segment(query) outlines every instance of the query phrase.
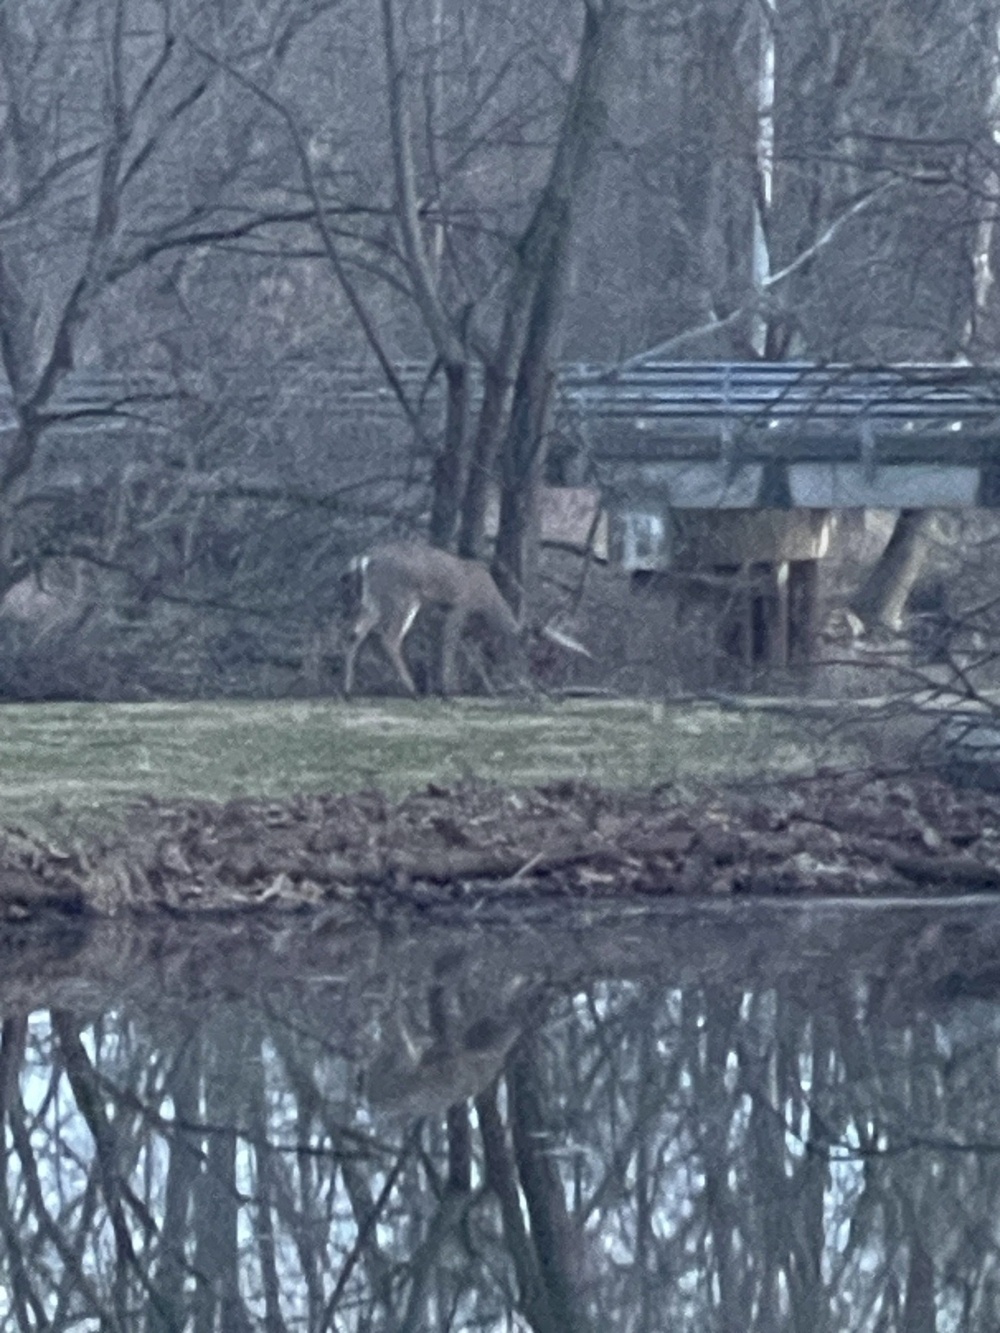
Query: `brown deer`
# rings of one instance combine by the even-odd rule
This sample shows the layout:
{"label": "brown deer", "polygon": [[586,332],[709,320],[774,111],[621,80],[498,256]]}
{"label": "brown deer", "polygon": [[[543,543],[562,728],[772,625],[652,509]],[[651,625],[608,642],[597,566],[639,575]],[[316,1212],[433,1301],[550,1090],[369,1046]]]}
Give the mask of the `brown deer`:
{"label": "brown deer", "polygon": [[[372,633],[377,634],[406,691],[415,697],[417,689],[402,653],[403,643],[422,607],[435,604],[446,609],[442,643],[442,692],[454,693],[457,649],[463,627],[470,616],[477,615],[520,655],[522,638],[530,631],[514,615],[485,566],[478,561],[461,558],[418,541],[383,544],[351,561],[351,572],[360,582],[360,610],[352,625],[345,663],[343,689],[346,697],[353,692],[356,657],[362,645]],[[568,635],[545,624],[537,631],[568,650],[590,657],[588,650]]]}

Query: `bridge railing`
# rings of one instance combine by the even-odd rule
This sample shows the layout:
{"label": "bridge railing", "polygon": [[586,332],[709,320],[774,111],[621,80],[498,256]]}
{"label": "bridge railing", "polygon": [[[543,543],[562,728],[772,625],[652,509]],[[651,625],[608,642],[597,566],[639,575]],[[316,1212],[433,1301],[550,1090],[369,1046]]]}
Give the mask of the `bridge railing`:
{"label": "bridge railing", "polygon": [[981,426],[1000,421],[1000,373],[978,367],[924,364],[886,367],[753,362],[749,363],[656,363],[619,373],[589,366],[565,367],[561,378],[562,399],[586,417],[673,418],[682,422],[736,420],[764,425],[806,421],[836,425],[861,418],[900,424],[967,422]]}
{"label": "bridge railing", "polygon": [[[956,423],[985,428],[1000,423],[1000,369],[927,363],[886,366],[863,366],[798,362],[654,362],[620,371],[608,366],[581,364],[563,366],[559,380],[561,406],[587,418],[645,418],[709,424],[727,421],[772,428],[795,422],[836,425],[865,418],[895,426]],[[54,419],[121,415],[131,407],[179,398],[184,391],[168,375],[143,372],[126,374],[83,369],[65,377],[51,407]],[[334,366],[326,368],[305,367],[280,381],[283,397],[314,394],[336,412],[391,411],[395,397],[373,366]],[[430,376],[427,362],[403,362],[396,370],[410,398],[434,405],[440,403],[440,376]],[[13,422],[10,390],[0,383],[0,421]]]}

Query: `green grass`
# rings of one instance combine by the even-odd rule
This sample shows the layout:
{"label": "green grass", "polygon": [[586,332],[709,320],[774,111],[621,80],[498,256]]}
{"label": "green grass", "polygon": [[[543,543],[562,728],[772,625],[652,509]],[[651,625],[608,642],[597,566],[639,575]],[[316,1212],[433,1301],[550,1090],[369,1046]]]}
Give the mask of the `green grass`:
{"label": "green grass", "polygon": [[502,783],[531,784],[571,777],[613,786],[647,785],[683,779],[732,780],[762,772],[809,771],[817,757],[802,740],[802,723],[773,713],[726,712],[710,705],[575,701],[521,707],[493,701],[322,701],[212,702],[120,705],[9,705],[0,710],[0,825],[18,824],[49,833],[100,825],[142,796],[224,798],[241,794],[281,797],[297,791],[351,790],[378,785],[397,796],[433,780],[444,784],[469,776]]}

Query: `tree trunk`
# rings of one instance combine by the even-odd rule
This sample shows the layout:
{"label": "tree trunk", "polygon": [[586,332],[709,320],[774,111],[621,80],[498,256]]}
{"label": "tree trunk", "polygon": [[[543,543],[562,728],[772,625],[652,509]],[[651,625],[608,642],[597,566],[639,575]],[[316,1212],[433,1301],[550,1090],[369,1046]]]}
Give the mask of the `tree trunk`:
{"label": "tree trunk", "polygon": [[937,1326],[936,1318],[933,1259],[923,1244],[923,1237],[917,1233],[917,1225],[914,1219],[909,1240],[909,1255],[904,1306],[901,1322],[901,1333],[935,1333]]}
{"label": "tree trunk", "polygon": [[557,1333],[588,1333],[592,1326],[587,1311],[584,1290],[586,1283],[583,1236],[578,1226],[568,1213],[564,1187],[556,1164],[549,1152],[550,1140],[544,1116],[537,1064],[537,1054],[525,1040],[513,1055],[507,1073],[511,1107],[511,1131],[518,1174],[538,1261],[538,1269],[547,1294]]}
{"label": "tree trunk", "polygon": [[910,593],[923,568],[931,543],[935,517],[931,510],[901,510],[888,544],[861,587],[851,600],[850,606],[869,630],[879,628],[897,631],[901,628],[903,612]]}
{"label": "tree trunk", "polygon": [[467,472],[467,430],[469,386],[468,365],[462,360],[445,365],[446,393],[446,417],[443,445],[434,462],[432,485],[432,503],[429,534],[431,544],[450,551],[456,533]]}
{"label": "tree trunk", "polygon": [[[237,1137],[233,1135],[215,1133],[208,1136],[204,1172],[198,1181],[193,1218],[196,1284],[193,1302],[192,1330],[198,1333],[249,1333],[249,1319],[241,1297],[239,1281],[240,1251],[240,1193],[237,1187]],[[246,1057],[245,1034],[228,1014],[223,1016],[210,1033],[206,1049],[205,1116],[214,1125],[237,1125],[241,1122],[244,1105],[244,1089],[241,1071]]]}
{"label": "tree trunk", "polygon": [[520,606],[525,544],[530,525],[531,499],[518,493],[534,490],[540,473],[542,428],[568,256],[579,194],[592,167],[607,120],[604,90],[624,9],[618,0],[604,0],[604,4],[587,3],[575,72],[549,176],[527,228],[516,246],[516,262],[496,353],[487,366],[486,391],[464,500],[459,552],[466,556],[478,555],[490,484],[496,474],[497,448],[504,450],[501,466],[503,492],[497,560],[494,569],[504,593]]}
{"label": "tree trunk", "polygon": [[[505,328],[499,352],[485,365],[483,395],[476,432],[472,445],[465,496],[463,501],[457,553],[466,558],[479,558],[481,548],[491,481],[495,472],[496,459],[513,398],[513,382],[516,359],[513,353],[511,329]],[[506,324],[512,324],[513,313],[508,309]]]}
{"label": "tree trunk", "polygon": [[[973,231],[971,260],[972,298],[962,340],[962,349],[974,359],[977,352],[989,357],[992,349],[984,345],[983,326],[989,318],[996,279],[993,263],[993,251],[996,228],[996,211],[992,204],[984,207],[984,201],[993,201],[1000,190],[1000,172],[992,155],[987,158],[980,190],[970,192],[970,201],[974,211],[975,223]],[[985,13],[982,22],[989,32],[989,39],[986,45],[991,75],[985,97],[985,118],[995,143],[1000,135],[1000,17],[995,10],[992,14]]]}
{"label": "tree trunk", "polygon": [[154,1273],[147,1289],[146,1333],[173,1333],[185,1325],[185,1288],[188,1269],[185,1245],[188,1235],[192,1202],[198,1182],[201,1145],[197,1133],[179,1126],[196,1124],[199,1111],[199,1072],[202,1055],[198,1034],[184,1042],[168,1072],[165,1088],[173,1103],[176,1126],[169,1139],[169,1156],[165,1171],[164,1206],[160,1248]]}
{"label": "tree trunk", "polygon": [[[468,361],[461,319],[454,319],[443,298],[435,258],[429,250],[421,217],[421,202],[404,80],[404,70],[395,0],[382,0],[383,47],[385,60],[396,213],[407,270],[418,307],[437,354],[444,365],[447,388],[445,433],[442,447],[434,462],[430,539],[432,544],[449,550],[454,538],[465,479],[468,382]],[[440,240],[439,228],[434,234]]]}
{"label": "tree trunk", "polygon": [[477,1095],[475,1102],[482,1141],[486,1184],[498,1200],[505,1244],[513,1262],[517,1279],[520,1310],[535,1333],[560,1333],[558,1314],[552,1310],[549,1290],[543,1279],[538,1256],[527,1227],[516,1176],[515,1164],[497,1105],[497,1090],[495,1082],[489,1089]]}
{"label": "tree trunk", "polygon": [[756,13],[758,49],[756,95],[755,187],[752,202],[751,274],[755,297],[755,309],[751,320],[750,341],[756,356],[765,357],[772,352],[769,322],[764,312],[764,300],[772,273],[770,234],[774,187],[776,28],[776,0],[762,0]]}
{"label": "tree trunk", "polygon": [[[519,617],[534,597],[538,542],[537,499],[543,473],[555,374],[552,356],[539,347],[537,358],[530,355],[535,340],[530,338],[515,396],[515,404],[505,445],[497,540],[491,572],[505,598]],[[551,341],[552,329],[542,336]]]}

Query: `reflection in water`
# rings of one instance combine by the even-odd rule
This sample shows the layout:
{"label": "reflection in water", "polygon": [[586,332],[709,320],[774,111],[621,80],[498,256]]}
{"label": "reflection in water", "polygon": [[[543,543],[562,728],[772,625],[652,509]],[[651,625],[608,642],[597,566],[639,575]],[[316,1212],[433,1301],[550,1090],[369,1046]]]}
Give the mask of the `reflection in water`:
{"label": "reflection in water", "polygon": [[1000,1056],[1000,909],[983,904],[934,910],[773,906],[678,907],[627,923],[381,932],[358,923],[325,933],[290,925],[176,926],[139,935],[114,926],[55,942],[0,937],[0,1111],[5,1129],[0,1187],[0,1329],[83,1328],[119,1330],[536,1330],[540,1333],[785,1330],[993,1330],[1000,1327],[1000,1127],[996,1113]]}

